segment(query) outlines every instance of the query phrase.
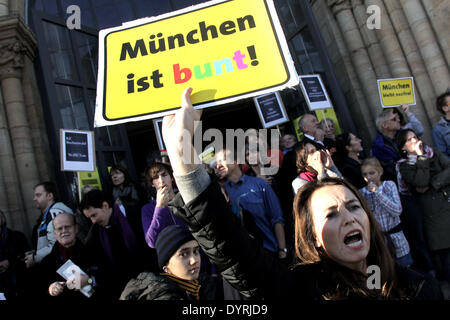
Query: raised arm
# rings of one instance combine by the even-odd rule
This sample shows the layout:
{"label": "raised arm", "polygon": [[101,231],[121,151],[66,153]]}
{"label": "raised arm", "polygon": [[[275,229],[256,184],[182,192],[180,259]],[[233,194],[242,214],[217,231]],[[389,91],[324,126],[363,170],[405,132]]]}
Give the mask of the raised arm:
{"label": "raised arm", "polygon": [[197,156],[190,139],[183,145],[182,133],[192,136],[194,129],[194,120],[200,120],[200,111],[194,110],[190,101],[191,88],[185,90],[182,96],[182,107],[174,115],[166,116],[163,120],[163,137],[173,169],[175,178],[180,192],[171,202],[174,213],[184,221],[202,248],[225,279],[245,296],[253,298],[269,297],[277,298],[281,295],[287,295],[289,291],[285,286],[294,282],[289,279],[291,274],[284,265],[268,254],[264,250],[256,241],[249,237],[248,233],[242,227],[226,202],[217,182],[213,182],[204,169],[199,164],[194,164],[192,156],[186,157],[188,152],[193,156]]}

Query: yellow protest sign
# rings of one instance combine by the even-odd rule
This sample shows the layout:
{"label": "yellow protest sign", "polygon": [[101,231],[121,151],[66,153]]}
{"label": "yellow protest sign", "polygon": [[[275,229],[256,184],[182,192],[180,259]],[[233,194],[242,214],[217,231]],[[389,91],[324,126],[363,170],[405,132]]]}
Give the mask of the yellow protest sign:
{"label": "yellow protest sign", "polygon": [[77,172],[78,182],[78,191],[81,199],[81,194],[84,187],[89,186],[94,187],[102,191],[102,187],[97,167],[94,172],[86,171],[79,171]]}
{"label": "yellow protest sign", "polygon": [[415,98],[414,85],[413,77],[406,77],[408,78],[385,79],[379,79],[377,80],[380,99],[383,108],[391,107],[395,107],[403,104],[414,105],[416,104]]}
{"label": "yellow protest sign", "polygon": [[209,164],[213,161],[215,160],[215,152],[214,147],[211,147],[207,149],[202,153],[199,156],[203,163]]}
{"label": "yellow protest sign", "polygon": [[140,19],[121,26],[99,31],[99,68],[95,120],[95,126],[100,126],[159,117],[172,112],[180,106],[180,96],[184,89],[189,86],[194,88],[192,100],[196,108],[209,107],[280,90],[298,84],[298,78],[272,0],[215,0],[156,17]]}
{"label": "yellow protest sign", "polygon": [[318,120],[320,122],[325,119],[330,119],[333,121],[335,130],[335,134],[337,135],[342,133],[337,117],[333,108],[329,108],[325,109],[315,110],[315,113]]}

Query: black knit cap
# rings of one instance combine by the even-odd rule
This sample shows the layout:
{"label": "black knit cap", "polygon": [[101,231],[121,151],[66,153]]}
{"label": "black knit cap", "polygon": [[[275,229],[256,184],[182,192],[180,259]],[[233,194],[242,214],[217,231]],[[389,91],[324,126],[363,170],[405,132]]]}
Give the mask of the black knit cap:
{"label": "black knit cap", "polygon": [[159,267],[161,268],[166,265],[174,253],[185,243],[195,239],[189,231],[182,227],[178,225],[171,225],[164,228],[159,234],[156,241],[155,246],[157,252],[158,260]]}

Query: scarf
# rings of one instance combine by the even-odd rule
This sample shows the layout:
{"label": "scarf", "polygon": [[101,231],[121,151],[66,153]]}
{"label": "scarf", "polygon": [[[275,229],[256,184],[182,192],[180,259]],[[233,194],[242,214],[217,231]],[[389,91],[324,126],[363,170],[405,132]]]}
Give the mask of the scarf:
{"label": "scarf", "polygon": [[196,300],[200,299],[199,293],[201,285],[200,284],[198,280],[188,280],[182,279],[173,275],[169,273],[160,273],[160,275],[165,277],[176,284],[177,285],[181,288],[189,292],[195,296]]}
{"label": "scarf", "polygon": [[[109,222],[109,226],[117,226],[126,246],[130,254],[135,254],[137,250],[137,240],[135,235],[133,231],[130,226],[128,221],[117,205],[114,205],[113,207],[111,216]],[[100,241],[110,262],[114,264],[114,260],[111,246],[108,234],[107,233],[106,228],[100,226],[99,231]]]}
{"label": "scarf", "polygon": [[300,178],[309,182],[318,180],[317,179],[317,174],[309,171],[303,171],[305,172],[301,172],[299,175]]}

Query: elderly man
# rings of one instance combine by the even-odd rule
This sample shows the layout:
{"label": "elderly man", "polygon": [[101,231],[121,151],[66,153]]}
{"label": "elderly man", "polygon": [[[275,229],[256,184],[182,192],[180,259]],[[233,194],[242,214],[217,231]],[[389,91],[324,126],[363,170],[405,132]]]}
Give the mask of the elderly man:
{"label": "elderly man", "polygon": [[384,180],[390,180],[397,182],[395,166],[396,162],[400,159],[400,153],[394,140],[396,133],[401,127],[399,115],[392,110],[394,109],[384,109],[378,116],[376,119],[376,124],[377,132],[376,137],[373,143],[371,152],[382,164],[384,171]]}
{"label": "elderly man", "polygon": [[[39,266],[40,273],[43,283],[43,288],[47,289],[50,296],[58,296],[70,299],[83,299],[84,295],[75,291],[78,291],[84,288],[88,291],[93,290],[94,282],[94,277],[89,276],[94,268],[91,267],[89,257],[85,247],[81,241],[77,240],[76,236],[78,227],[75,220],[75,215],[68,213],[60,213],[52,221],[54,235],[57,241],[53,247],[51,252],[43,259]],[[66,281],[60,276],[56,272],[61,266],[69,260],[69,259],[86,273],[86,275],[83,274],[75,275]]]}
{"label": "elderly man", "polygon": [[312,144],[316,146],[317,149],[325,149],[325,147],[322,141],[318,141],[315,137],[316,135],[316,131],[319,127],[319,123],[315,115],[307,113],[307,114],[303,115],[298,124],[304,135],[304,139],[311,141]]}

